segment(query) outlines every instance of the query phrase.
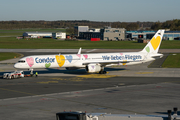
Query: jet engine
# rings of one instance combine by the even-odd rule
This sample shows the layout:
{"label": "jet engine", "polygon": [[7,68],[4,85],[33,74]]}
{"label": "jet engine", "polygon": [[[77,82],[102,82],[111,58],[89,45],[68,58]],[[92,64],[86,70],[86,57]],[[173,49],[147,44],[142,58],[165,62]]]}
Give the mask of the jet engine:
{"label": "jet engine", "polygon": [[86,66],[86,71],[89,73],[93,73],[102,71],[101,70],[101,66],[96,64],[90,64]]}

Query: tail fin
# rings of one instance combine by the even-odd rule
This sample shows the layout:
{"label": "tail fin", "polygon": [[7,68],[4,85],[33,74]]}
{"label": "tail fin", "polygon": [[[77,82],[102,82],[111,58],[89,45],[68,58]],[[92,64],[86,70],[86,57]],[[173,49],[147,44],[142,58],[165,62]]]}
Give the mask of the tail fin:
{"label": "tail fin", "polygon": [[163,35],[165,30],[158,30],[151,40],[150,41],[144,48],[144,49],[140,52],[151,53],[157,54],[158,51],[162,40]]}

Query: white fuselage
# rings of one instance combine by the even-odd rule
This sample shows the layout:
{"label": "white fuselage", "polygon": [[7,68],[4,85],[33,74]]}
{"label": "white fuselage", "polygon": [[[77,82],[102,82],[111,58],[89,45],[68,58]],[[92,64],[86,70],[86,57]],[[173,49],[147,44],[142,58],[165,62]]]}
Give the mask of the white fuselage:
{"label": "white fuselage", "polygon": [[[55,55],[45,55],[31,56],[25,57],[19,60],[20,61],[13,66],[16,68],[25,68],[29,69],[38,68],[47,68],[64,67],[74,67],[81,68],[87,66],[84,64],[89,63],[106,63],[105,67],[106,66],[112,64],[124,65],[137,64],[147,61],[148,60],[144,61],[145,56],[146,55],[139,52],[129,52],[125,53],[107,53],[85,54],[73,54]],[[155,60],[153,59],[148,59],[151,60]],[[110,64],[107,64],[108,63]]]}
{"label": "white fuselage", "polygon": [[155,58],[162,57],[162,54],[159,54],[158,52],[162,39],[163,33],[164,35],[164,30],[158,30],[154,36],[149,43],[145,46],[143,50],[139,52],[130,52],[120,53],[122,52],[116,53],[103,53],[85,54],[81,54],[81,48],[79,49],[78,54],[74,54],[54,55],[47,55],[29,56],[25,57],[19,60],[14,66],[16,68],[34,69],[35,68],[53,68],[57,67],[76,68],[82,68],[82,67],[86,68],[86,71],[90,73],[98,72],[101,74],[107,73],[104,71],[104,67],[114,65],[127,65],[138,64],[150,61],[155,60]]}

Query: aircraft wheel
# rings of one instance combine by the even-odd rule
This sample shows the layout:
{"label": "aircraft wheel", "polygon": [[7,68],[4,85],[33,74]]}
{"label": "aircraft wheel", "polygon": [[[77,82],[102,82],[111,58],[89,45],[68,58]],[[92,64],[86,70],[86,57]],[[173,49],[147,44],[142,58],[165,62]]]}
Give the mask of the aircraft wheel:
{"label": "aircraft wheel", "polygon": [[104,71],[103,70],[103,74],[106,74],[108,72]]}
{"label": "aircraft wheel", "polygon": [[100,71],[99,74],[103,74],[103,71]]}
{"label": "aircraft wheel", "polygon": [[108,72],[104,71],[100,71],[99,74],[106,74]]}

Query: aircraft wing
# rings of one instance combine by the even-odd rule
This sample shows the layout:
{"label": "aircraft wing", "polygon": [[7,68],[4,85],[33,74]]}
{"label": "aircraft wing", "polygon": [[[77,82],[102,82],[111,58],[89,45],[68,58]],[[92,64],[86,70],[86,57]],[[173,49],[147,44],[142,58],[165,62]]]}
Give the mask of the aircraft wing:
{"label": "aircraft wing", "polygon": [[125,63],[136,62],[140,62],[138,61],[117,61],[113,62],[91,62],[83,63],[83,65],[96,64],[100,64],[101,66],[105,66],[110,64],[114,64]]}

